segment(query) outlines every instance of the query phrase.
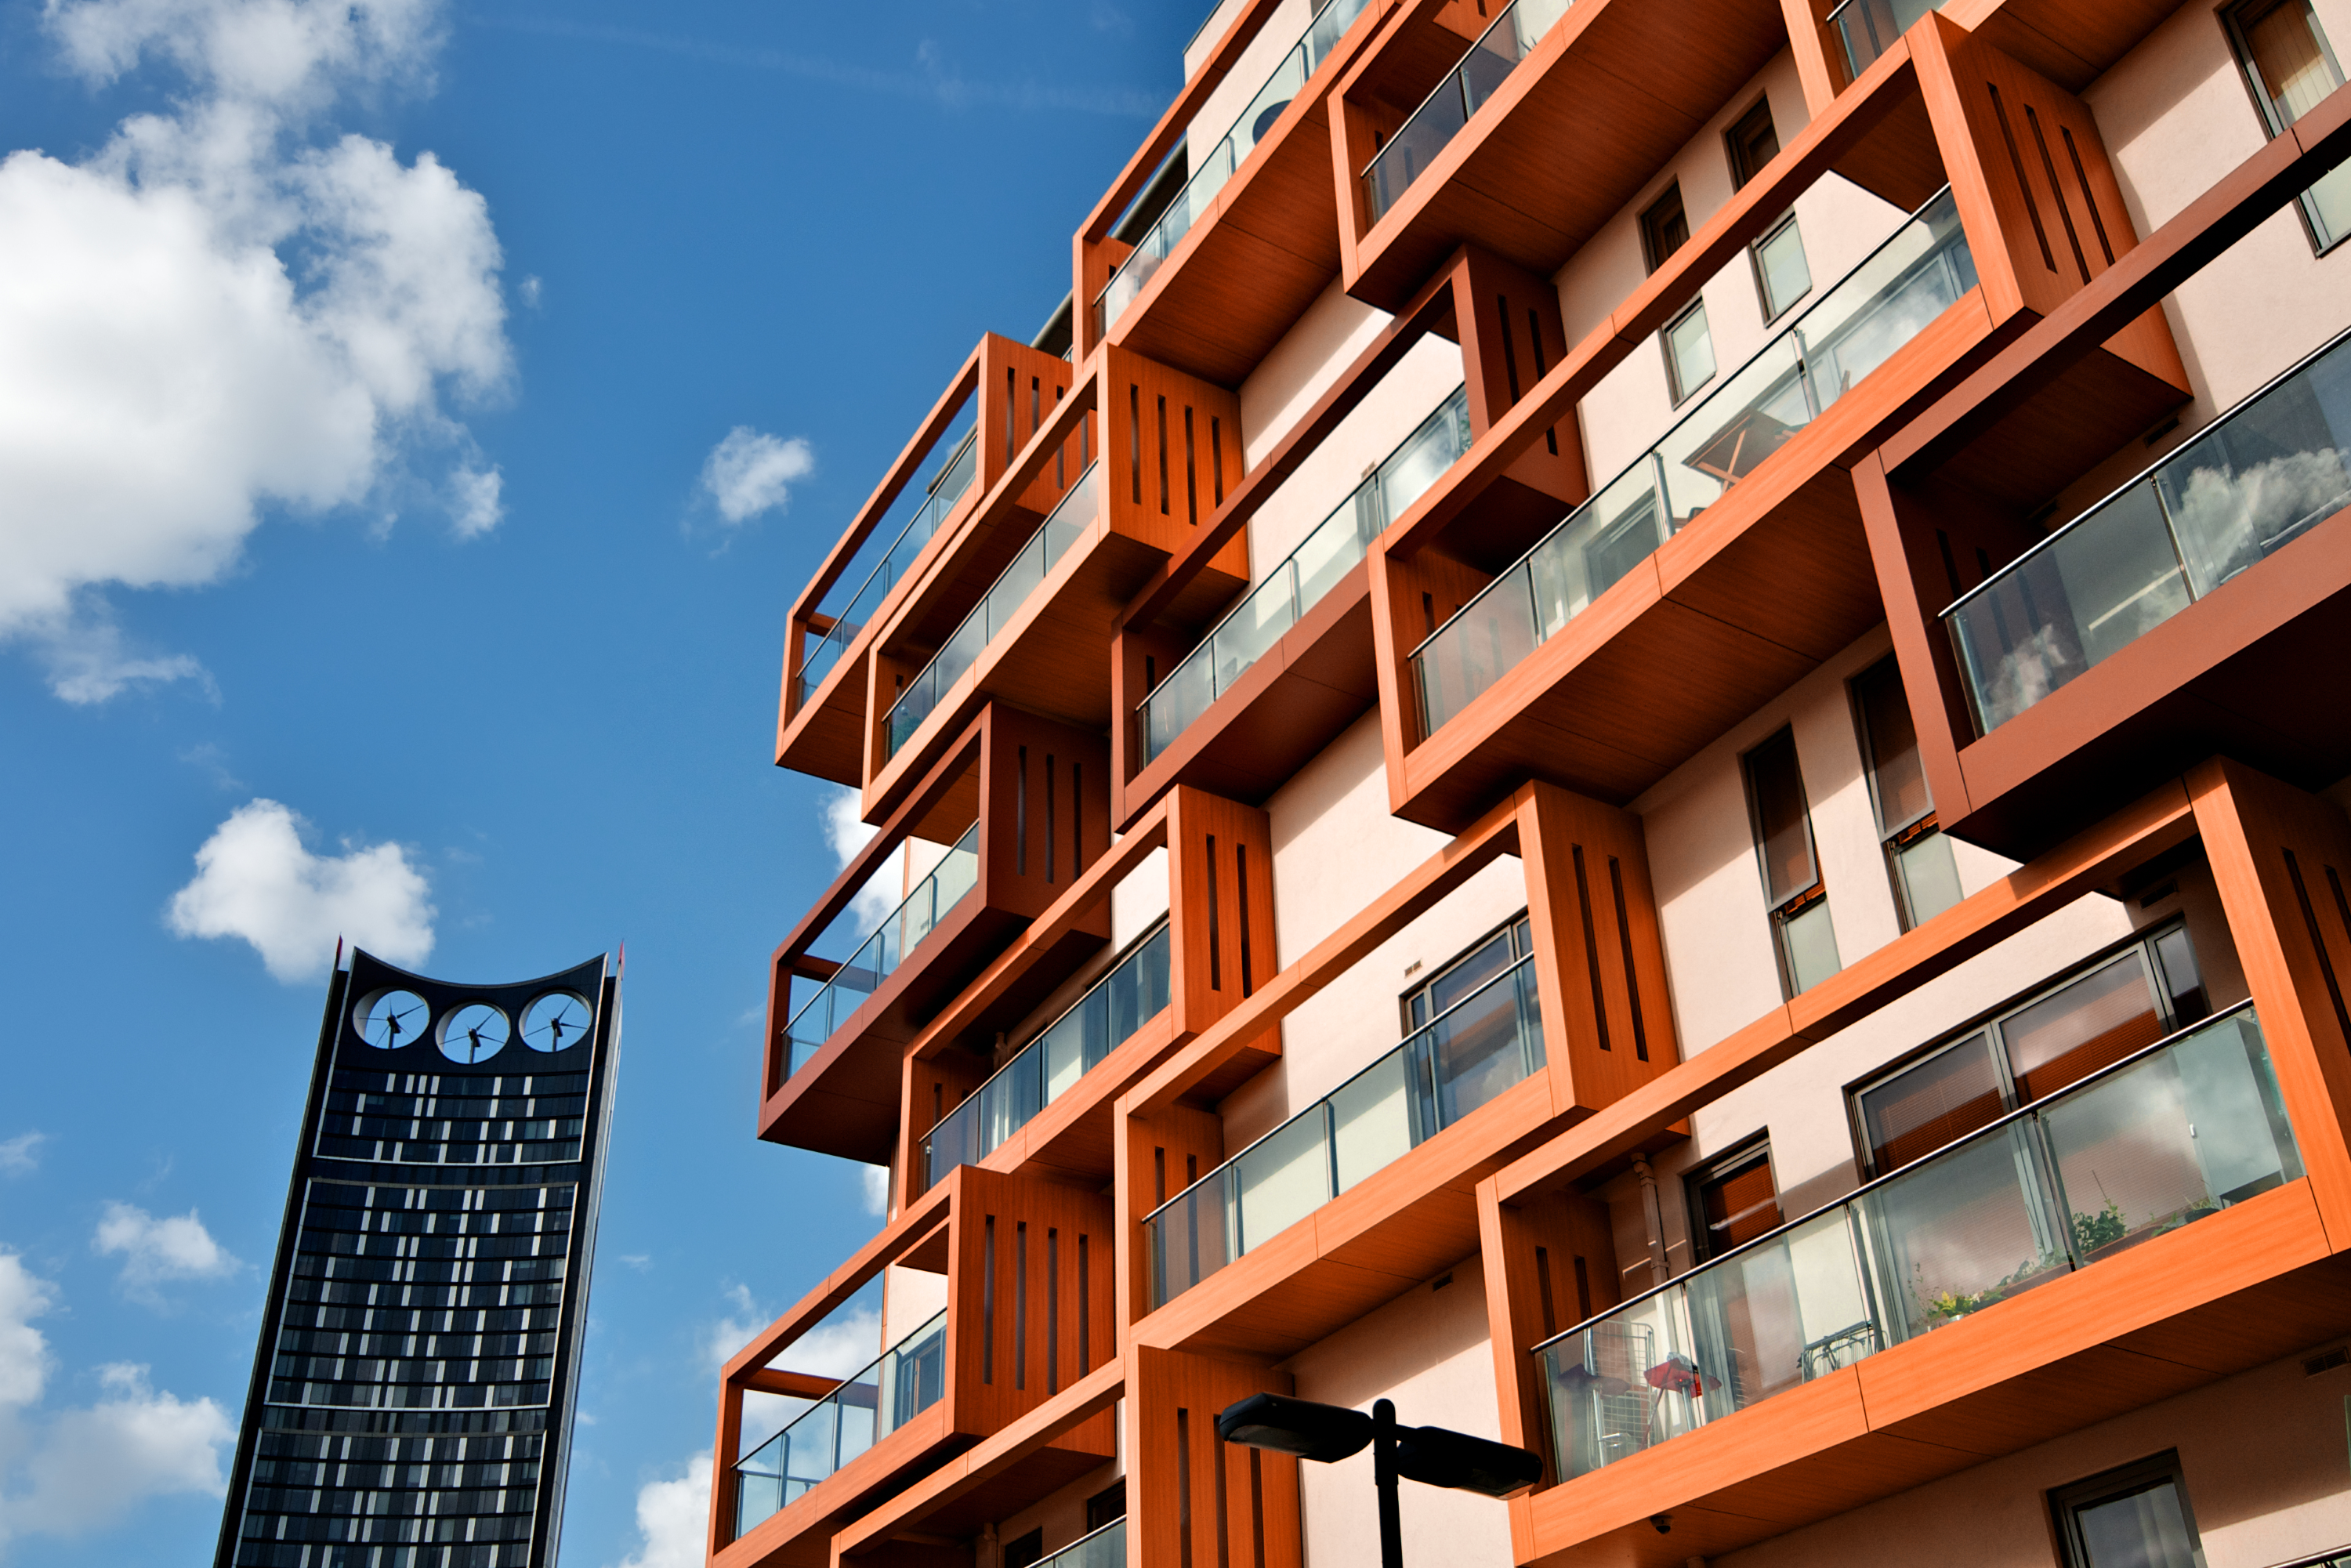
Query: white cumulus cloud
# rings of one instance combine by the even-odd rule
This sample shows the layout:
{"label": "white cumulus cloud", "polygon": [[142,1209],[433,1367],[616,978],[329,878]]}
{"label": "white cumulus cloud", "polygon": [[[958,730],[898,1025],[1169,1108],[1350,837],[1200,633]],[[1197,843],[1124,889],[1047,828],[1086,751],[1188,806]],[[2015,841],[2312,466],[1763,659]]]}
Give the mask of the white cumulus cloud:
{"label": "white cumulus cloud", "polygon": [[288,984],[317,976],[329,964],[338,934],[393,963],[413,966],[429,956],[434,940],[428,882],[399,844],[358,845],[346,841],[342,855],[313,853],[302,841],[303,819],[277,801],[258,798],[235,810],[196,852],[197,875],[173,896],[165,913],[171,930],[183,936],[241,938],[257,950],[273,977]]}
{"label": "white cumulus cloud", "polygon": [[681,1475],[648,1482],[640,1488],[635,1510],[641,1542],[620,1568],[701,1568],[705,1562],[713,1458],[706,1451],[687,1461]]}
{"label": "white cumulus cloud", "polygon": [[224,1407],[210,1398],[188,1400],[152,1387],[147,1365],[117,1363],[95,1369],[102,1396],[95,1405],[47,1413],[39,1409],[51,1364],[47,1342],[31,1322],[55,1305],[55,1287],[29,1271],[16,1254],[0,1253],[0,1552],[17,1535],[78,1536],[119,1526],[148,1497],[189,1491],[219,1496],[225,1489],[221,1460],[235,1432]]}
{"label": "white cumulus cloud", "polygon": [[47,1282],[30,1271],[16,1254],[0,1251],[0,1413],[38,1402],[43,1394],[49,1361],[45,1336],[32,1325],[32,1320],[46,1313],[54,1303],[54,1290]]}
{"label": "white cumulus cloud", "polygon": [[789,486],[813,470],[813,452],[804,438],[783,439],[738,424],[711,451],[702,469],[701,483],[726,523],[736,526],[767,511],[782,509],[788,505]]}
{"label": "white cumulus cloud", "polygon": [[[461,536],[482,532],[498,518],[497,477],[450,410],[500,393],[512,376],[499,274],[504,260],[485,202],[427,152],[405,162],[385,142],[335,132],[328,119],[350,87],[424,86],[441,32],[440,0],[48,0],[43,19],[68,68],[98,86],[156,62],[190,86],[166,113],[136,114],[79,162],[21,149],[0,167],[0,639],[31,643],[68,701],[99,702],[130,686],[199,676],[193,658],[133,651],[114,633],[106,590],[204,585],[233,569],[266,507],[311,514],[365,504],[387,518],[399,497],[435,494]],[[421,476],[435,464],[450,468],[445,486]]]}
{"label": "white cumulus cloud", "polygon": [[158,1218],[137,1207],[116,1201],[108,1203],[92,1239],[92,1249],[102,1256],[120,1256],[124,1260],[118,1281],[135,1300],[158,1301],[157,1287],[168,1281],[217,1280],[235,1274],[243,1266],[211,1236],[193,1208],[183,1216]]}

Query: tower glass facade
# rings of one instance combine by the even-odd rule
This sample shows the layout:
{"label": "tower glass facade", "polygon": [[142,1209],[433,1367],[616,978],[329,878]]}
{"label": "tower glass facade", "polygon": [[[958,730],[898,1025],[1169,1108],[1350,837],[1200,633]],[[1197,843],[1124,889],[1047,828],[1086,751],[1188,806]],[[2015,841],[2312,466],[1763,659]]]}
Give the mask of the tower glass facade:
{"label": "tower glass facade", "polygon": [[538,980],[490,987],[456,986],[408,974],[359,952],[333,977],[216,1557],[218,1568],[537,1568],[555,1563],[619,1037],[619,974],[601,958]]}

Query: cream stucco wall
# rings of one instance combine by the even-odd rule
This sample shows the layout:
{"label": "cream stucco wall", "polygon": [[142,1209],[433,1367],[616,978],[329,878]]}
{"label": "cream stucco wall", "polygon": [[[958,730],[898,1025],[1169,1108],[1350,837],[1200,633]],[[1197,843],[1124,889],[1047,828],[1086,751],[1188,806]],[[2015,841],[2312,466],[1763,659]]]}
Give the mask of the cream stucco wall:
{"label": "cream stucco wall", "polygon": [[[2196,396],[2179,414],[2179,427],[2149,445],[2135,441],[2085,474],[2056,498],[2051,524],[2066,521],[2351,323],[2351,245],[2318,257],[2294,209],[2279,212],[2166,298],[2164,308]],[[2211,0],[2190,0],[2085,90],[2135,227],[2142,236],[2170,219],[2264,144],[2268,135]],[[2339,59],[2351,37],[2351,0],[2313,0],[2320,22]]]}
{"label": "cream stucco wall", "polygon": [[1278,444],[1391,319],[1389,314],[1348,297],[1336,277],[1251,371],[1239,389],[1245,463],[1252,469]]}
{"label": "cream stucco wall", "polygon": [[[1398,999],[1410,986],[1526,906],[1521,862],[1506,855],[1471,879],[1323,988],[1283,1020],[1283,1057],[1223,1102],[1227,1151],[1237,1151],[1395,1046],[1403,1037]],[[1404,874],[1447,843],[1447,836],[1389,815],[1377,715],[1366,715],[1270,798],[1277,959],[1285,968],[1392,887]]]}
{"label": "cream stucco wall", "polygon": [[[1423,338],[1311,454],[1250,519],[1248,529],[1252,579],[1260,580],[1351,496],[1354,489],[1463,382],[1463,360],[1458,345],[1434,334]],[[1361,349],[1351,342],[1344,358],[1325,361],[1312,379],[1317,383],[1333,379]],[[1283,434],[1312,404],[1309,402],[1284,407]],[[1309,324],[1303,323],[1285,340],[1284,348],[1302,341]],[[1249,429],[1248,392],[1255,378],[1244,387],[1244,429]]]}
{"label": "cream stucco wall", "polygon": [[[2050,1490],[2176,1448],[2207,1568],[2264,1568],[2351,1546],[2351,1477],[2346,1477],[2346,1416],[2351,1398],[2351,1368],[2306,1376],[2297,1357],[2280,1361],[1711,1561],[1709,1568],[1878,1568],[1889,1563],[1963,1561],[1973,1568],[2047,1568],[2057,1560],[2047,1496]],[[1917,1556],[1889,1543],[1914,1542]]]}
{"label": "cream stucco wall", "polygon": [[[1475,1256],[1297,1354],[1288,1363],[1300,1397],[1366,1409],[1380,1396],[1392,1398],[1403,1424],[1441,1426],[1490,1438],[1499,1438],[1498,1407],[1480,1262]],[[1408,1563],[1507,1567],[1512,1559],[1506,1505],[1497,1500],[1405,1482],[1398,1492],[1404,1555]],[[1352,1568],[1377,1563],[1380,1549],[1369,1451],[1336,1464],[1299,1466],[1307,1568]]]}

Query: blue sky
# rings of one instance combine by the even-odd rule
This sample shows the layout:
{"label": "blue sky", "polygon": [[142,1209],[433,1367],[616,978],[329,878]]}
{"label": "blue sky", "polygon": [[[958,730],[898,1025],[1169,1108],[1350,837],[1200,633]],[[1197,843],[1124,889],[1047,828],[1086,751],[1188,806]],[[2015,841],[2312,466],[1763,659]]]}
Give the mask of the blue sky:
{"label": "blue sky", "polygon": [[[855,7],[270,0],[7,0],[0,16],[0,1565],[209,1562],[225,1429],[241,1402],[336,930],[449,978],[514,979],[627,943],[626,1040],[563,1558],[569,1568],[672,1562],[680,1543],[642,1538],[638,1504],[684,1513],[674,1479],[711,1440],[714,1344],[782,1309],[873,1228],[858,1168],[751,1139],[763,958],[834,873],[820,786],[769,765],[784,614],[809,573],[982,329],[1028,337],[1068,287],[1069,235],[1178,85],[1180,47],[1200,17],[1095,1]],[[704,482],[706,463],[738,426],[733,511]]]}

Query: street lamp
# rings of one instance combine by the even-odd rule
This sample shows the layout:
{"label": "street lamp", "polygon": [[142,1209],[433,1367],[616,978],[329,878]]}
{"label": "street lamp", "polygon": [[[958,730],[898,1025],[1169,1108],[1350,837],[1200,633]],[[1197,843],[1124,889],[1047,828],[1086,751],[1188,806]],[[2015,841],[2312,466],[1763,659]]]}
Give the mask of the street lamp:
{"label": "street lamp", "polygon": [[1345,1407],[1260,1392],[1231,1405],[1217,1418],[1219,1439],[1320,1462],[1335,1462],[1373,1447],[1380,1527],[1382,1568],[1403,1568],[1397,1478],[1500,1499],[1524,1492],[1541,1478],[1541,1456],[1519,1448],[1439,1427],[1398,1426],[1392,1400],[1377,1399],[1370,1415]]}

